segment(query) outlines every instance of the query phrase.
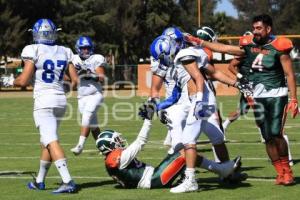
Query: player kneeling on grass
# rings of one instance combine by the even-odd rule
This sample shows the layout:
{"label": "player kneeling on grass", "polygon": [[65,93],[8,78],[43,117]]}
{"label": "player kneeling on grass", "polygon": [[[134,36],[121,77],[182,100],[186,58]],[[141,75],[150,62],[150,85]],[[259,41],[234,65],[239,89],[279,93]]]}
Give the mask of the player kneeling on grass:
{"label": "player kneeling on grass", "polygon": [[[96,145],[99,150],[105,157],[105,164],[108,174],[122,186],[126,188],[155,188],[170,187],[175,179],[180,175],[184,175],[185,163],[185,157],[182,143],[178,145],[173,154],[168,154],[157,167],[153,167],[136,159],[137,154],[141,151],[143,147],[147,142],[151,126],[151,122],[153,115],[156,111],[156,106],[152,103],[145,103],[140,109],[139,115],[144,119],[143,125],[136,139],[133,143],[126,147],[126,140],[122,139],[121,133],[111,130],[107,130],[100,133],[96,142]],[[198,156],[198,163],[201,167],[216,173],[222,177],[226,177],[232,174],[235,170],[239,168],[241,164],[239,156],[233,161],[229,161],[219,164],[209,160],[201,156]]]}

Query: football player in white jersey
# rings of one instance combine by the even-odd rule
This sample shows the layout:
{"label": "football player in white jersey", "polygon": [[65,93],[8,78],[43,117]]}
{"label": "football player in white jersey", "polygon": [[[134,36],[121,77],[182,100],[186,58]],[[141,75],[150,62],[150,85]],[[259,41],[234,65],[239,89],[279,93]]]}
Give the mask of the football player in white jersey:
{"label": "football player in white jersey", "polygon": [[[181,88],[181,94],[180,98],[177,103],[164,110],[162,109],[159,113],[159,117],[162,123],[166,124],[168,128],[167,135],[163,145],[171,146],[169,153],[171,153],[177,144],[180,143],[182,131],[185,125],[185,121],[189,110],[190,104],[187,91],[187,87]],[[162,63],[152,57],[151,58],[151,68],[152,74],[151,91],[150,96],[157,104],[159,101],[159,92],[164,84],[166,91],[166,99],[172,96],[173,92],[176,82],[174,78],[176,71],[174,67],[166,66]],[[175,27],[170,27],[165,29],[162,35],[167,35],[171,37],[176,41],[176,45],[178,45],[178,50],[182,44],[183,46],[183,35],[179,29]]]}
{"label": "football player in white jersey", "polygon": [[66,158],[64,152],[58,140],[58,128],[62,117],[63,117],[66,110],[66,98],[63,87],[63,76],[68,68],[72,81],[77,81],[77,76],[75,68],[71,63],[73,55],[72,50],[63,46],[56,45],[57,30],[53,22],[48,19],[39,19],[34,25],[32,31],[34,44],[28,45],[23,49],[21,56],[24,63],[24,69],[20,76],[15,79],[14,85],[23,87],[29,84],[32,77],[34,78],[34,93],[33,91],[34,105],[33,114],[36,127],[39,129],[41,146],[42,150],[40,160],[40,167],[38,175],[33,182],[28,183],[28,188],[35,190],[45,190],[45,177],[53,161],[62,179],[62,183],[59,188],[53,191],[53,193],[71,193],[76,192],[76,186],[69,173]]}
{"label": "football player in white jersey", "polygon": [[198,189],[198,185],[195,179],[195,174],[194,174],[197,155],[196,148],[196,141],[202,131],[205,132],[212,143],[220,160],[223,161],[229,160],[229,158],[223,135],[219,125],[216,105],[216,101],[214,93],[207,82],[205,75],[200,72],[201,67],[202,68],[214,77],[221,81],[231,85],[240,86],[236,81],[231,79],[223,74],[219,71],[215,71],[213,67],[208,62],[207,55],[202,48],[196,47],[191,47],[180,50],[177,55],[176,42],[169,37],[159,36],[151,45],[151,52],[153,57],[168,66],[169,66],[175,56],[174,64],[176,71],[177,80],[179,80],[182,87],[187,86],[189,98],[191,99],[191,105],[183,132],[182,136],[182,140],[185,147],[186,160],[187,168],[185,172],[186,177],[183,183],[176,187],[171,189],[171,192],[176,193],[194,191]]}
{"label": "football player in white jersey", "polygon": [[79,140],[77,145],[73,148],[71,150],[75,155],[79,155],[83,150],[85,142],[91,131],[95,140],[100,132],[98,125],[97,113],[98,109],[103,102],[102,85],[104,78],[104,68],[106,64],[106,60],[102,55],[98,54],[93,54],[94,46],[90,37],[84,36],[80,36],[75,45],[76,51],[78,54],[74,56],[73,63],[76,69],[79,76],[78,91],[78,107],[80,112],[82,116],[80,134]]}

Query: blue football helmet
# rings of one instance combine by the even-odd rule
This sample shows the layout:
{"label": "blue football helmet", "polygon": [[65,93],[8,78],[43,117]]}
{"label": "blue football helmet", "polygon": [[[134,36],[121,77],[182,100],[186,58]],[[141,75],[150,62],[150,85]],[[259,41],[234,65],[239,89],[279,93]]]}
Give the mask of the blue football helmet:
{"label": "blue football helmet", "polygon": [[151,55],[154,59],[159,61],[161,65],[168,66],[173,63],[174,58],[177,52],[176,43],[177,42],[168,36],[164,35],[157,37],[152,43],[150,47],[150,53]]}
{"label": "blue football helmet", "polygon": [[53,22],[49,19],[39,19],[34,25],[32,29],[29,30],[32,31],[34,43],[39,44],[54,45],[56,41],[57,37],[57,32],[58,30]]}
{"label": "blue football helmet", "polygon": [[176,41],[176,48],[177,48],[176,50],[177,52],[182,48],[184,47],[184,38],[183,34],[178,28],[174,27],[168,27],[170,28],[166,28],[163,32],[162,35],[165,35],[171,37],[172,39]]}
{"label": "blue football helmet", "polygon": [[121,133],[111,130],[105,130],[100,133],[96,141],[96,146],[103,155],[106,155],[112,151],[117,148],[125,148],[127,144],[126,140],[125,140],[121,137]]}
{"label": "blue football helmet", "polygon": [[[75,48],[77,53],[78,53],[81,58],[86,59],[90,57],[93,53],[94,49],[94,46],[90,37],[86,36],[80,36],[78,40],[76,41]],[[83,48],[87,48],[89,50],[87,51],[83,51]]]}

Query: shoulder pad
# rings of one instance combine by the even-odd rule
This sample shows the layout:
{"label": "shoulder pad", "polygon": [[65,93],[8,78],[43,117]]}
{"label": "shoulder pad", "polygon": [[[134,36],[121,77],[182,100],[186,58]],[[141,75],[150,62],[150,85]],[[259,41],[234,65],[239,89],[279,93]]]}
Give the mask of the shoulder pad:
{"label": "shoulder pad", "polygon": [[208,57],[208,60],[210,63],[213,59],[213,54],[211,50],[207,48],[202,49],[204,50]]}
{"label": "shoulder pad", "polygon": [[114,150],[107,155],[105,161],[105,165],[110,168],[117,168],[119,166],[120,162],[121,155],[123,150],[121,149],[116,149]]}
{"label": "shoulder pad", "polygon": [[188,47],[190,48],[183,49],[179,51],[174,60],[175,63],[179,60],[186,56],[191,56],[198,57],[207,56],[203,49],[200,47]]}
{"label": "shoulder pad", "polygon": [[104,61],[105,59],[102,55],[98,54],[93,54],[92,56],[94,60],[100,61]]}
{"label": "shoulder pad", "polygon": [[21,56],[22,60],[28,60],[35,61],[36,59],[37,53],[37,49],[36,45],[28,45],[24,47],[22,51]]}
{"label": "shoulder pad", "polygon": [[283,37],[279,37],[277,38],[271,43],[274,48],[279,51],[290,51],[293,47],[292,41],[290,39]]}
{"label": "shoulder pad", "polygon": [[94,64],[94,67],[105,66],[106,64],[106,60],[102,55],[98,54],[95,54],[91,56],[90,59]]}
{"label": "shoulder pad", "polygon": [[239,45],[241,46],[245,46],[251,43],[252,43],[253,39],[253,36],[251,35],[245,35],[247,36],[242,36],[239,41]]}

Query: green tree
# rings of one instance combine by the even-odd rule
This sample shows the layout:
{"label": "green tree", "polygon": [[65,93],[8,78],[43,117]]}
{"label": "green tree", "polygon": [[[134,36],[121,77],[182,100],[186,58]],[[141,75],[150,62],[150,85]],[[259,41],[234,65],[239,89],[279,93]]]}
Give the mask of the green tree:
{"label": "green tree", "polygon": [[5,9],[1,9],[0,18],[0,28],[1,26],[0,33],[0,58],[4,57],[5,62],[7,62],[7,56],[14,56],[18,55],[20,50],[24,44],[24,40],[23,39],[26,32],[24,30],[24,24],[25,26],[27,20],[26,19],[22,19],[20,18],[22,17],[13,15],[11,9],[8,7],[3,8]]}

